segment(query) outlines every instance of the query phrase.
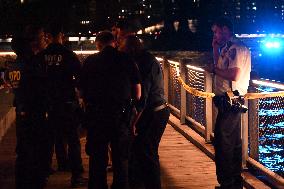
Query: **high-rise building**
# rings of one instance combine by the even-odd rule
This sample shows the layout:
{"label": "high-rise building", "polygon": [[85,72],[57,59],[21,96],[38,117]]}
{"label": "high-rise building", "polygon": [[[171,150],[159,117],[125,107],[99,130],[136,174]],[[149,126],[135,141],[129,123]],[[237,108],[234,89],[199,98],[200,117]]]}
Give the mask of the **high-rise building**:
{"label": "high-rise building", "polygon": [[[215,7],[215,10],[219,9],[220,11],[215,12],[215,15],[210,15],[210,10],[208,16],[208,17],[225,16],[231,18],[235,25],[236,32],[260,32],[281,31],[283,26],[284,18],[284,0],[272,0],[268,1],[258,0],[221,0],[215,2],[212,8]],[[202,5],[208,8],[209,4],[203,3]],[[200,0],[203,2],[208,2],[208,0]]]}

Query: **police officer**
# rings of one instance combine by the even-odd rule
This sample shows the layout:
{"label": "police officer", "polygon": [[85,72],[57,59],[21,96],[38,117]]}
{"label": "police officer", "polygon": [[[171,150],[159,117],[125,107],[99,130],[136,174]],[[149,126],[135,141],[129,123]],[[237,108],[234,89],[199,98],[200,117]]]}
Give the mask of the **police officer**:
{"label": "police officer", "polygon": [[121,44],[120,49],[130,54],[137,64],[142,77],[142,93],[141,100],[135,105],[138,112],[133,124],[134,128],[136,128],[136,136],[134,139],[131,153],[130,170],[130,182],[132,187],[135,188],[143,186],[147,189],[161,189],[160,168],[158,150],[159,144],[169,118],[170,112],[165,99],[164,98],[164,88],[162,71],[159,63],[152,54],[143,49],[143,46],[139,39],[133,35],[125,37]]}
{"label": "police officer", "polygon": [[[55,141],[55,143],[63,144],[62,140],[68,144],[68,149],[70,165],[72,173],[71,182],[71,187],[75,187],[83,185],[87,182],[82,176],[83,169],[81,155],[81,148],[78,131],[78,121],[76,118],[76,110],[79,108],[78,101],[75,90],[76,84],[81,68],[80,62],[75,54],[62,45],[63,41],[63,34],[61,26],[54,22],[46,31],[50,38],[50,42],[51,42],[45,50],[39,54],[41,62],[44,64],[48,80],[47,85],[49,102],[48,103],[49,107],[48,116],[49,126],[55,136]],[[58,155],[58,166],[67,167],[67,160]],[[51,141],[51,145],[54,144],[54,141]],[[57,152],[62,153],[57,148]],[[51,134],[51,139],[54,139]]]}
{"label": "police officer", "polygon": [[46,118],[47,107],[46,84],[46,78],[42,68],[37,59],[37,54],[46,47],[45,36],[42,27],[29,25],[25,28],[23,36],[15,36],[12,43],[12,47],[17,54],[16,63],[9,72],[8,74],[13,87],[14,87],[15,97],[14,103],[16,107],[16,135],[17,139],[16,152],[17,155],[16,160],[15,174],[16,188],[21,189],[31,188],[32,189],[39,189],[43,188],[46,182],[47,172],[46,168],[47,163],[45,158],[47,155],[47,146],[48,142]]}
{"label": "police officer", "polygon": [[[215,65],[211,70],[215,75],[214,86],[215,84],[215,94],[220,97],[224,96],[224,93],[237,90],[241,96],[242,95],[246,94],[249,85],[251,66],[251,55],[249,49],[240,41],[234,37],[233,28],[231,21],[225,18],[219,18],[213,23],[212,28],[214,35],[212,43]],[[218,107],[218,113],[215,126],[214,135],[215,158],[217,179],[220,184],[220,188],[229,189],[233,188],[235,189],[239,189],[243,188],[241,173],[242,150],[241,145],[241,129],[240,124],[242,108],[234,108],[225,105],[214,100],[215,105]],[[217,97],[213,99],[221,99]]]}
{"label": "police officer", "polygon": [[140,80],[138,70],[136,66],[126,54],[119,52],[114,48],[115,44],[113,35],[110,32],[104,31],[97,34],[95,43],[100,53],[89,56],[84,63],[80,82],[80,86],[83,98],[86,104],[86,110],[88,123],[87,130],[87,138],[86,151],[89,156],[89,178],[88,189],[107,189],[107,174],[106,170],[108,161],[108,144],[110,143],[112,150],[113,172],[113,180],[112,189],[124,189],[128,188],[128,162],[130,139],[130,126],[129,126],[131,107],[131,98],[139,99],[141,94]]}

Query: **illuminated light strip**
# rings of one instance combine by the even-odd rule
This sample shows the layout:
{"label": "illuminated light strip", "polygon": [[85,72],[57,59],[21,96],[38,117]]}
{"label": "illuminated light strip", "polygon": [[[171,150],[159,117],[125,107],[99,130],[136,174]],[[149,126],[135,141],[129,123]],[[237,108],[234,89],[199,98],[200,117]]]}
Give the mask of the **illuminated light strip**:
{"label": "illuminated light strip", "polygon": [[266,34],[236,34],[235,36],[239,38],[254,38],[261,37],[265,37],[268,35]]}
{"label": "illuminated light strip", "polygon": [[[93,54],[98,52],[100,51],[94,50],[90,51],[92,50],[88,51],[73,51],[74,53],[79,54],[83,54],[84,56],[84,54],[88,55],[89,54]],[[15,55],[17,55],[13,52],[0,52],[0,56]]]}
{"label": "illuminated light strip", "polygon": [[79,41],[79,37],[70,37],[69,36],[68,41]]}
{"label": "illuminated light strip", "polygon": [[159,57],[155,57],[159,62],[160,60],[160,62],[164,60],[163,58]]}
{"label": "illuminated light strip", "polygon": [[0,52],[0,56],[14,55],[17,55],[13,52]]}
{"label": "illuminated light strip", "polygon": [[282,34],[235,34],[236,37],[241,38],[254,38],[269,37],[277,37],[284,38],[284,35]]}
{"label": "illuminated light strip", "polygon": [[273,83],[275,82],[261,81],[257,80],[253,80],[251,81],[255,84],[266,86],[275,88],[279,89],[283,89],[284,91],[284,85],[283,84]]}
{"label": "illuminated light strip", "polygon": [[85,50],[83,51],[72,51],[75,52],[73,53],[86,55],[91,54],[97,53],[100,51],[94,50],[88,50],[90,51]]}
{"label": "illuminated light strip", "polygon": [[206,71],[205,70],[201,68],[195,66],[187,65],[186,66],[186,67],[191,69],[194,70],[202,72]]}
{"label": "illuminated light strip", "polygon": [[4,39],[0,39],[0,42],[11,42],[12,40],[12,38],[8,38]]}

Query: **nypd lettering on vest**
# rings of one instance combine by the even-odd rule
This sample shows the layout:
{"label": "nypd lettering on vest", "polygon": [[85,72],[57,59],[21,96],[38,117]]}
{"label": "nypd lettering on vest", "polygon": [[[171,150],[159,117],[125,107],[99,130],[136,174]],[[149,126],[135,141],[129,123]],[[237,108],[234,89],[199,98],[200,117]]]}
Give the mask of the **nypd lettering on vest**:
{"label": "nypd lettering on vest", "polygon": [[45,55],[45,62],[46,62],[48,66],[56,65],[57,66],[61,65],[62,60],[62,58],[63,60],[62,55]]}

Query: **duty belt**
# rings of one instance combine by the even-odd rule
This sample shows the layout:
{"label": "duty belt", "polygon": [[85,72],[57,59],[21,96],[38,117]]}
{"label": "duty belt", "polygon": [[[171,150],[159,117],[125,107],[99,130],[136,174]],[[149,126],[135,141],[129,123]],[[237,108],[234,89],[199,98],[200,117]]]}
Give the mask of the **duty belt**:
{"label": "duty belt", "polygon": [[161,105],[154,108],[153,111],[156,112],[161,110],[169,106],[167,105],[169,104],[165,103]]}

